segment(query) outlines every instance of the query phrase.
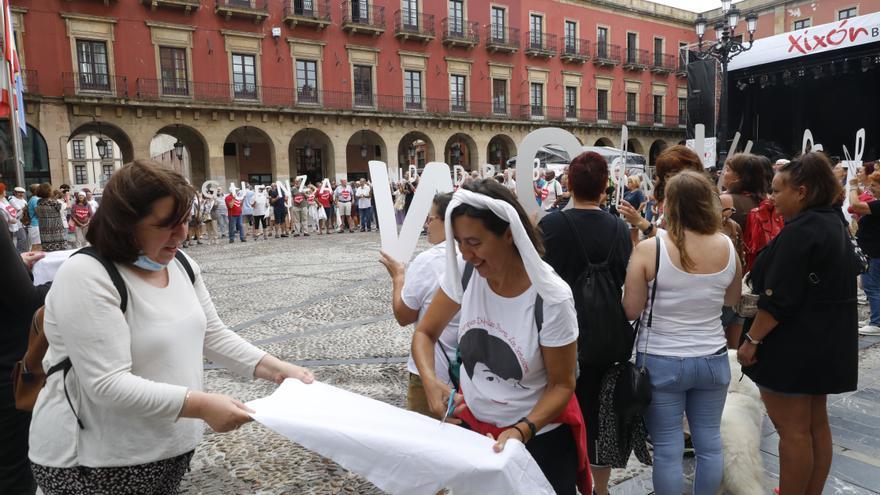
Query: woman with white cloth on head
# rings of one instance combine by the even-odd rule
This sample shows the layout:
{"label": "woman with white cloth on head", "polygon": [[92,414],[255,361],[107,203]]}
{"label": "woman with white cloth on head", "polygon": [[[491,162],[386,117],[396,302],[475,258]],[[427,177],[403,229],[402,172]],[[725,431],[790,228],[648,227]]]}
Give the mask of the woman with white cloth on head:
{"label": "woman with white cloth on head", "polygon": [[[454,397],[454,410],[448,420],[497,439],[494,450],[499,453],[510,438],[523,442],[557,493],[563,495],[576,493],[577,485],[583,494],[591,491],[586,459],[586,442],[582,415],[574,395],[578,326],[570,287],[540,258],[541,241],[522,208],[506,187],[491,179],[470,181],[455,193],[446,213],[447,266],[445,275],[427,312],[420,320],[413,338],[412,351],[432,412],[444,417],[452,390],[435,375],[435,344],[452,318],[459,312],[459,349],[461,357],[460,394]],[[458,241],[461,257],[474,268],[464,288],[453,241]]]}

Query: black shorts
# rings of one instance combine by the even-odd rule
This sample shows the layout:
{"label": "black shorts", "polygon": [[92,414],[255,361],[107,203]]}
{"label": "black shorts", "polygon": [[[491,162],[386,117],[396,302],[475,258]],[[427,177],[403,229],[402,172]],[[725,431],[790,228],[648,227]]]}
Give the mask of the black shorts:
{"label": "black shorts", "polygon": [[279,224],[285,221],[287,214],[287,209],[285,208],[283,209],[275,209],[274,211],[274,215],[276,224]]}
{"label": "black shorts", "polygon": [[538,435],[530,440],[526,445],[526,447],[558,495],[576,495],[577,474],[578,468],[578,455],[575,440],[570,426],[563,424],[549,432]]}
{"label": "black shorts", "polygon": [[587,446],[590,465],[597,466],[597,449],[599,434],[599,400],[602,378],[612,366],[587,366],[580,364],[580,374],[577,380],[575,392],[583,415],[587,431]]}

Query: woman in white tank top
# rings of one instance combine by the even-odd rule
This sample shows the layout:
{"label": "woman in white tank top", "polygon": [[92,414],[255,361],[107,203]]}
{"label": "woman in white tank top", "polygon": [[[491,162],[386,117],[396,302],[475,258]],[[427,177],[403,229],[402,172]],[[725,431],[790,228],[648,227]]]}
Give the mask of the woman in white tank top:
{"label": "woman in white tank top", "polygon": [[[741,266],[730,239],[721,233],[721,208],[715,187],[704,174],[685,170],[669,180],[665,190],[665,207],[667,230],[659,233],[658,238],[644,241],[635,248],[628,269],[625,285],[624,306],[629,319],[644,317],[637,345],[637,364],[646,363],[652,386],[652,400],[645,419],[654,444],[653,482],[657,495],[683,494],[683,441],[682,420],[686,410],[697,458],[694,494],[715,493],[720,486],[723,468],[720,421],[730,377],[725,335],[720,321],[722,305],[736,305],[740,295]],[[648,327],[649,293],[657,280],[652,326]],[[659,274],[655,269],[659,245]]]}

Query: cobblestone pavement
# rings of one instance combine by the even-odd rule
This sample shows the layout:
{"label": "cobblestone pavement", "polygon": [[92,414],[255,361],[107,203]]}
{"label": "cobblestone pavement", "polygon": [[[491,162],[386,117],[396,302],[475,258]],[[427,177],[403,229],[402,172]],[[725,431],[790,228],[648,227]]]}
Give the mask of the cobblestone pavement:
{"label": "cobblestone pavement", "polygon": [[[406,397],[406,359],[413,327],[399,328],[391,312],[391,284],[383,267],[377,262],[379,240],[376,232],[277,239],[254,242],[191,247],[186,251],[198,261],[221,318],[241,336],[281,358],[311,367],[320,381],[402,407]],[[182,487],[185,494],[376,494],[383,493],[365,480],[253,422],[232,433],[214,434],[208,428]],[[830,485],[840,489],[827,493],[872,494],[880,485],[880,346],[868,348],[880,338],[863,339],[861,391],[845,396],[836,396],[832,402],[832,417],[837,452]],[[267,382],[243,379],[208,363],[205,374],[205,388],[247,401],[268,395],[276,386]],[[651,494],[650,470],[633,459],[628,470],[614,470],[614,494]],[[773,487],[778,467],[773,429],[766,427],[764,452],[768,473],[767,487]],[[428,245],[421,239],[418,250]],[[692,473],[691,462],[685,467]]]}

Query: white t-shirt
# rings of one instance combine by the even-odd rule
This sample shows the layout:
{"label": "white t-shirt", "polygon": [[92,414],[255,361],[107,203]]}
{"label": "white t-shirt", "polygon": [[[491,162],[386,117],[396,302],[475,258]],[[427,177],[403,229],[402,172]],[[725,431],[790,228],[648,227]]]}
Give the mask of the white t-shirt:
{"label": "white t-shirt", "polygon": [[253,199],[254,203],[253,210],[253,214],[256,216],[265,216],[267,212],[268,208],[268,196],[264,193],[255,193]]}
{"label": "white t-shirt", "polygon": [[91,214],[94,215],[99,206],[99,205],[97,201],[98,200],[92,199],[88,201],[88,204],[91,210]]}
{"label": "white t-shirt", "polygon": [[[405,305],[410,308],[419,310],[418,320],[421,320],[430,305],[443,277],[446,267],[446,242],[440,242],[417,256],[407,267],[404,285],[401,296]],[[450,322],[444,330],[435,346],[435,373],[438,378],[448,384],[451,382],[449,377],[447,360],[455,362],[458,343],[459,318],[457,314]],[[407,366],[410,373],[418,374],[418,370],[411,354]],[[460,270],[464,268],[464,261],[459,257]]]}
{"label": "white t-shirt", "polygon": [[16,221],[15,223],[12,223],[13,218],[17,220],[17,215],[12,212],[16,209],[5,199],[7,198],[0,197],[0,215],[7,223],[9,231],[13,233],[18,231],[20,228],[20,222]]}
{"label": "white t-shirt", "polygon": [[370,186],[364,185],[365,186],[358,187],[356,191],[356,195],[358,199],[358,208],[367,208],[371,207],[371,201],[369,197],[370,193]]}
{"label": "white t-shirt", "polygon": [[542,197],[543,195],[542,205],[543,209],[547,210],[553,207],[558,196],[562,194],[562,187],[558,180],[554,179],[553,180],[544,185]]}
{"label": "white t-shirt", "polygon": [[[459,346],[462,357],[461,386],[466,403],[477,419],[501,427],[513,424],[532,410],[545,390],[547,383],[547,374],[540,347],[561,347],[576,341],[578,334],[577,318],[572,298],[557,304],[543,303],[544,326],[539,334],[534,317],[534,307],[537,293],[534,285],[518,296],[510,298],[499,296],[490,288],[486,280],[474,271],[463,297],[460,313]],[[451,291],[442,280],[441,287],[448,295]],[[555,428],[556,424],[545,426],[542,432]]]}
{"label": "white t-shirt", "polygon": [[349,185],[343,186],[339,185],[334,192],[334,195],[338,201],[342,203],[351,202],[353,199],[354,193],[352,187]]}

